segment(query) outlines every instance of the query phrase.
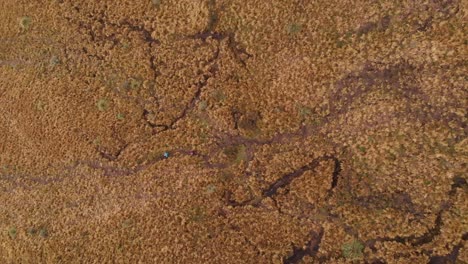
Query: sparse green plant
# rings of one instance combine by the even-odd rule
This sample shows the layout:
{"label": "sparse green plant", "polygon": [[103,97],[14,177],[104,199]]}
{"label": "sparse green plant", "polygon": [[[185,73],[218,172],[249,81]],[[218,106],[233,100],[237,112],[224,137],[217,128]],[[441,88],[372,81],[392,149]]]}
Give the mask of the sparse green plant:
{"label": "sparse green plant", "polygon": [[247,160],[247,149],[245,145],[240,145],[238,149],[235,162],[238,163],[239,163],[244,160],[244,161]]}
{"label": "sparse green plant", "polygon": [[157,8],[159,8],[161,4],[161,0],[153,0],[151,1],[153,6]]}
{"label": "sparse green plant", "polygon": [[247,133],[249,137],[257,135],[261,132],[260,131],[258,124],[261,118],[259,112],[249,112],[241,116],[238,123],[238,127],[243,130]]}
{"label": "sparse green plant", "polygon": [[226,98],[226,96],[222,90],[215,90],[212,94],[213,99],[217,102],[220,102],[225,100]]}
{"label": "sparse green plant", "polygon": [[199,111],[203,111],[206,110],[207,106],[207,102],[203,100],[199,102],[198,107]]}
{"label": "sparse green plant", "polygon": [[9,234],[10,238],[15,239],[17,235],[17,229],[15,227],[11,227],[8,231],[8,236]]}
{"label": "sparse green plant", "polygon": [[125,115],[121,113],[118,113],[116,116],[118,120],[124,120],[125,119]]}
{"label": "sparse green plant", "polygon": [[350,259],[358,259],[362,257],[363,255],[364,245],[359,242],[360,241],[355,240],[350,242],[349,242],[342,245],[342,254],[345,258]]}
{"label": "sparse green plant", "polygon": [[32,236],[36,235],[37,234],[37,230],[34,228],[29,228],[27,231],[28,234]]}
{"label": "sparse green plant", "polygon": [[40,111],[43,111],[45,108],[45,103],[43,101],[39,100],[36,102],[36,109]]}
{"label": "sparse green plant", "polygon": [[305,117],[311,116],[312,114],[312,109],[309,108],[309,107],[299,104],[296,105],[298,111],[299,111],[300,116],[304,118]]}
{"label": "sparse green plant", "polygon": [[200,222],[204,220],[205,218],[205,213],[204,209],[198,206],[194,208],[190,214],[190,220],[194,222]]}
{"label": "sparse green plant", "polygon": [[131,89],[137,89],[141,87],[142,83],[143,82],[139,79],[134,78],[130,78],[128,81],[129,87]]}
{"label": "sparse green plant", "polygon": [[338,48],[341,48],[345,46],[346,44],[346,42],[342,40],[337,40],[336,44]]}
{"label": "sparse green plant", "polygon": [[397,157],[394,153],[390,152],[388,152],[388,154],[387,158],[390,160],[394,161],[398,158]]}
{"label": "sparse green plant", "polygon": [[106,111],[108,109],[109,105],[109,103],[107,99],[102,98],[101,100],[100,98],[96,104],[97,107],[99,111]]}
{"label": "sparse green plant", "polygon": [[290,34],[294,34],[298,33],[302,31],[302,25],[297,23],[292,23],[287,26],[287,32]]}
{"label": "sparse green plant", "polygon": [[366,153],[366,148],[363,146],[358,146],[359,151],[364,154]]}
{"label": "sparse green plant", "polygon": [[47,238],[48,236],[48,230],[45,228],[41,228],[39,231],[39,236],[43,238]]}
{"label": "sparse green plant", "polygon": [[[210,30],[210,31],[215,29],[217,22],[218,24],[219,18],[216,12],[211,12],[211,13],[209,16],[208,22],[207,29]],[[216,5],[216,0],[210,0],[208,4],[209,4],[210,9],[214,9]]]}
{"label": "sparse green plant", "polygon": [[120,242],[117,247],[117,249],[120,253],[123,249],[123,246]]}
{"label": "sparse green plant", "polygon": [[232,173],[225,171],[221,171],[220,175],[219,173],[219,178],[221,182],[227,182],[231,181],[233,177]]}
{"label": "sparse green plant", "polygon": [[312,120],[312,125],[317,127],[321,125],[322,123],[322,118],[318,117]]}
{"label": "sparse green plant", "polygon": [[61,62],[59,58],[57,56],[53,55],[50,59],[49,61],[49,65],[52,67],[54,67],[60,64]]}
{"label": "sparse green plant", "polygon": [[22,30],[28,30],[30,27],[32,23],[32,19],[31,18],[27,16],[24,16],[19,19],[19,25]]}
{"label": "sparse green plant", "polygon": [[235,146],[230,146],[224,149],[223,153],[225,154],[229,161],[231,161],[235,163],[239,163],[243,160],[246,160],[247,158],[246,146],[244,145],[233,145]]}
{"label": "sparse green plant", "polygon": [[211,194],[215,192],[216,190],[216,186],[212,185],[214,184],[209,184],[206,188],[206,192],[207,194]]}
{"label": "sparse green plant", "polygon": [[130,47],[130,43],[126,42],[123,42],[121,45],[123,49],[128,50]]}
{"label": "sparse green plant", "polygon": [[99,146],[101,143],[101,139],[102,138],[98,137],[94,139],[93,142],[94,145]]}
{"label": "sparse green plant", "polygon": [[133,224],[134,223],[132,219],[127,219],[123,221],[122,226],[122,227],[127,228],[131,227]]}

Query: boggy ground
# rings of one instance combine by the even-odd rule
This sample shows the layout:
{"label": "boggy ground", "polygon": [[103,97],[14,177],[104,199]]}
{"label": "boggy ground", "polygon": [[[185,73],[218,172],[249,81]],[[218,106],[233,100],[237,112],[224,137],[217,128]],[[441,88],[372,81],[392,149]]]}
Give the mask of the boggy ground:
{"label": "boggy ground", "polygon": [[74,1],[64,0],[34,1],[0,0],[1,17],[0,32],[0,261],[8,263],[467,263],[468,213],[466,171],[468,154],[467,125],[466,0],[396,1],[284,1],[226,0]]}

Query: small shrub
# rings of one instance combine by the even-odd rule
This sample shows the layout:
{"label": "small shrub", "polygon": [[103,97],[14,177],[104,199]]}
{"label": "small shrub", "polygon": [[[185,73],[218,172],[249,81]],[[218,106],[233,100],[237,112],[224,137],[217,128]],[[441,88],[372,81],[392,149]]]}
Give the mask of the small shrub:
{"label": "small shrub", "polygon": [[133,90],[136,89],[140,88],[142,84],[142,81],[138,79],[132,78],[131,78],[128,80],[129,88]]}
{"label": "small shrub", "polygon": [[153,6],[157,8],[159,8],[161,4],[161,0],[153,0],[151,1]]}
{"label": "small shrub", "polygon": [[124,228],[130,228],[132,225],[133,227],[134,221],[131,219],[127,219],[123,221],[122,226]]}
{"label": "small shrub", "polygon": [[109,105],[108,100],[104,99],[100,99],[96,104],[97,107],[99,111],[106,111],[108,109]]}
{"label": "small shrub", "polygon": [[8,235],[11,237],[9,238],[15,239],[17,235],[17,229],[14,227],[10,228],[8,231]]}
{"label": "small shrub", "polygon": [[56,56],[55,55],[51,57],[49,61],[49,65],[52,67],[54,67],[60,64],[61,63],[60,59]]}
{"label": "small shrub", "polygon": [[36,109],[39,111],[43,111],[45,108],[45,104],[44,102],[39,100],[39,101],[36,102]]}
{"label": "small shrub", "polygon": [[364,245],[362,245],[359,241],[355,240],[354,241],[347,243],[343,244],[342,247],[342,253],[345,258],[350,259],[357,259],[362,257],[363,255]]}
{"label": "small shrub", "polygon": [[302,31],[302,25],[297,23],[293,23],[289,24],[287,28],[287,32],[290,34],[294,34],[298,33]]}
{"label": "small shrub", "polygon": [[206,101],[202,100],[201,100],[198,105],[198,110],[200,111],[204,111],[207,109],[207,105],[208,106]]}
{"label": "small shrub", "polygon": [[225,100],[226,98],[226,96],[222,90],[215,90],[212,94],[213,99],[217,102],[220,102]]}
{"label": "small shrub", "polygon": [[30,27],[32,23],[32,19],[30,17],[26,16],[19,18],[19,25],[22,30],[28,30]]}
{"label": "small shrub", "polygon": [[39,231],[39,236],[43,238],[47,238],[48,236],[48,230],[44,228],[41,228]]}
{"label": "small shrub", "polygon": [[36,235],[37,234],[37,230],[34,228],[29,228],[27,231],[28,234],[32,236]]}
{"label": "small shrub", "polygon": [[207,194],[211,194],[215,192],[216,191],[216,187],[212,184],[209,184],[206,188],[206,192]]}
{"label": "small shrub", "polygon": [[189,219],[194,222],[199,222],[204,221],[206,216],[205,215],[205,210],[202,208],[197,206],[197,207],[194,208],[190,214],[190,215]]}
{"label": "small shrub", "polygon": [[260,114],[257,112],[249,112],[241,117],[238,123],[238,127],[246,131],[253,132],[258,132],[259,128],[258,127],[258,123],[260,119]]}
{"label": "small shrub", "polygon": [[101,137],[98,137],[94,139],[92,143],[97,146],[101,145],[102,141],[100,138]]}
{"label": "small shrub", "polygon": [[247,158],[247,150],[245,145],[234,145],[232,146],[227,147],[223,150],[224,156],[225,154],[228,159],[228,160],[235,163],[239,163],[243,160],[246,160]]}
{"label": "small shrub", "polygon": [[358,148],[361,153],[364,154],[366,153],[366,148],[363,146],[359,146]]}

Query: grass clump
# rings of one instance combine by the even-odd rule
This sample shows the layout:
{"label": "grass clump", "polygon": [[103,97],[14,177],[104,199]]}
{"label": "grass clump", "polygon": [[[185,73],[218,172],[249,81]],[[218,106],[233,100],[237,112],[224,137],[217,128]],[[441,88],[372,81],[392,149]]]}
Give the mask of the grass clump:
{"label": "grass clump", "polygon": [[140,88],[142,85],[142,81],[139,79],[134,78],[130,78],[128,81],[129,88],[133,90],[136,89]]}
{"label": "grass clump", "polygon": [[198,206],[194,207],[190,213],[189,220],[193,222],[201,222],[205,220],[206,216],[205,210],[202,208]]}
{"label": "grass clump", "polygon": [[198,110],[201,111],[205,111],[207,109],[208,105],[206,101],[202,100],[201,100],[198,105]]}
{"label": "grass clump", "polygon": [[358,146],[358,150],[363,154],[366,154],[366,148],[363,146]]}
{"label": "grass clump", "polygon": [[58,57],[54,55],[50,58],[49,63],[49,65],[52,67],[54,67],[60,64],[61,62],[59,58],[60,57]]}
{"label": "grass clump", "polygon": [[45,110],[45,106],[46,106],[45,102],[44,102],[40,100],[39,99],[36,103],[36,110],[40,111],[44,111]]}
{"label": "grass clump", "polygon": [[342,247],[342,254],[345,258],[350,259],[358,259],[362,257],[363,257],[363,255],[364,245],[359,242],[360,241],[355,240],[354,241],[347,243],[343,244]]}
{"label": "grass clump", "polygon": [[156,8],[159,8],[161,4],[161,0],[153,0],[151,1],[152,5]]}
{"label": "grass clump", "polygon": [[109,105],[109,103],[107,99],[102,98],[101,100],[100,98],[96,104],[97,107],[99,111],[106,111],[108,109]]}
{"label": "grass clump", "polygon": [[290,34],[296,34],[302,31],[302,25],[297,23],[292,23],[287,26],[287,32]]}
{"label": "grass clump", "polygon": [[121,113],[118,113],[116,116],[118,120],[124,120],[125,119],[125,115]]}
{"label": "grass clump", "polygon": [[28,229],[27,230],[27,234],[33,236],[39,235],[42,238],[47,238],[49,234],[47,229],[45,228],[40,228],[38,229],[33,227]]}
{"label": "grass clump", "polygon": [[252,136],[256,135],[261,132],[258,125],[261,117],[260,118],[260,113],[256,112],[250,112],[246,114],[241,116],[238,123],[238,127],[245,132],[248,136]]}
{"label": "grass clump", "polygon": [[32,19],[30,17],[26,16],[19,18],[19,25],[22,30],[28,30],[30,27],[32,23]]}
{"label": "grass clump", "polygon": [[226,98],[226,96],[222,90],[215,90],[212,94],[212,99],[213,97],[214,101],[219,102],[224,101]]}
{"label": "grass clump", "polygon": [[206,186],[205,191],[207,194],[213,194],[216,190],[216,186],[212,185],[214,184],[208,184],[210,185]]}
{"label": "grass clump", "polygon": [[35,228],[29,228],[27,231],[28,234],[32,236],[33,236],[37,234],[37,229]]}
{"label": "grass clump", "polygon": [[48,235],[48,230],[44,228],[41,228],[39,231],[39,236],[43,238],[47,238],[49,234]]}
{"label": "grass clump", "polygon": [[15,239],[17,236],[17,229],[14,227],[13,227],[8,230],[8,234],[11,239]]}
{"label": "grass clump", "polygon": [[133,226],[134,225],[134,221],[131,219],[127,219],[122,222],[122,227],[125,228],[129,228]]}
{"label": "grass clump", "polygon": [[225,154],[228,159],[228,160],[232,162],[237,164],[244,160],[247,160],[247,149],[245,145],[241,144],[242,145],[235,145],[227,147],[223,150],[224,156]]}

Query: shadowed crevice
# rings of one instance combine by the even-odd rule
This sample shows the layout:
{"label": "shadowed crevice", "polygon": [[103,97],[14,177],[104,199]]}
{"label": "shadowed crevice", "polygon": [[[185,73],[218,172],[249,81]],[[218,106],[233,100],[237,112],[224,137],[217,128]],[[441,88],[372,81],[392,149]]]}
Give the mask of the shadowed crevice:
{"label": "shadowed crevice", "polygon": [[323,228],[320,228],[319,232],[311,231],[310,237],[311,237],[304,247],[300,248],[295,247],[294,246],[292,255],[284,259],[283,262],[285,264],[293,264],[297,263],[303,259],[306,255],[313,257],[317,255],[323,235],[324,233]]}
{"label": "shadowed crevice", "polygon": [[462,241],[459,242],[452,250],[449,254],[442,256],[439,255],[433,256],[432,255],[429,261],[429,264],[444,264],[453,263],[453,264],[457,263],[457,261],[459,254],[460,249],[464,247],[465,244],[468,239],[468,233],[465,233],[462,237]]}
{"label": "shadowed crevice", "polygon": [[[450,191],[448,192],[449,200],[443,203],[440,209],[436,215],[436,218],[432,227],[427,230],[424,234],[420,235],[399,236],[391,237],[381,237],[369,240],[365,242],[365,245],[369,247],[372,251],[376,252],[375,243],[378,242],[396,242],[404,244],[409,244],[415,247],[419,247],[432,242],[434,238],[441,234],[441,229],[443,225],[443,213],[449,210],[452,206],[451,198],[456,194],[456,189],[462,188],[466,188],[467,184],[466,180],[460,177],[455,176],[453,180]],[[465,233],[464,237],[467,235]]]}
{"label": "shadowed crevice", "polygon": [[266,198],[275,196],[278,192],[278,190],[287,186],[295,179],[300,177],[307,171],[313,171],[319,166],[321,162],[329,160],[334,160],[334,170],[332,174],[332,181],[330,187],[327,192],[327,199],[329,197],[337,185],[339,177],[341,170],[341,163],[338,158],[332,155],[324,155],[313,160],[308,164],[301,167],[290,173],[284,175],[274,182],[267,188],[262,191],[262,196],[258,198],[240,202],[236,201],[231,198],[232,193],[228,191],[225,192],[224,197],[225,202],[229,205],[237,207],[240,206],[252,205],[257,206],[262,200]]}

